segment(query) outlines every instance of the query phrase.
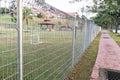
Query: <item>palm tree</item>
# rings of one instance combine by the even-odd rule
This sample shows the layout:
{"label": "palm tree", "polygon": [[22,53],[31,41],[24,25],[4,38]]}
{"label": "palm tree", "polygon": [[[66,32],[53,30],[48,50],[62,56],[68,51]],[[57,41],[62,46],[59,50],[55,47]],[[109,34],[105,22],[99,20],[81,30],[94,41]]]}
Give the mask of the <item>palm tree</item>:
{"label": "palm tree", "polygon": [[23,9],[23,21],[24,19],[27,25],[29,24],[29,19],[33,19],[32,14],[32,13],[31,9],[30,9],[26,7]]}

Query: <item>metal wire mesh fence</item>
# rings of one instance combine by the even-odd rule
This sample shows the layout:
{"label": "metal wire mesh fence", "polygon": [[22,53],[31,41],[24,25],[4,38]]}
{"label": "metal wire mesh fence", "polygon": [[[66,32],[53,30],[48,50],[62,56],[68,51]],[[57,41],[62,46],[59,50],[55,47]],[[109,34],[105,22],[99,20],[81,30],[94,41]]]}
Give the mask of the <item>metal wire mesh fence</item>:
{"label": "metal wire mesh fence", "polygon": [[[20,25],[15,22],[19,22],[18,15],[19,11],[16,10],[19,8],[17,8],[19,1],[13,0],[6,0],[5,2],[1,0],[1,3],[5,3],[6,7],[4,8],[0,7],[1,12],[0,13],[0,80],[63,80],[69,73],[72,69],[72,68],[80,59],[84,52],[88,47],[93,39],[95,38],[98,33],[100,28],[96,25],[93,22],[74,17],[74,16],[69,15],[53,7],[46,3],[43,4],[36,0],[22,0],[23,2],[23,8],[22,12],[23,16],[22,17],[23,21],[22,28],[22,58],[22,63],[20,63],[20,55],[19,50],[20,52],[19,43],[19,32],[19,26]],[[22,64],[22,75],[20,75],[20,71],[19,69]],[[42,6],[39,5],[41,4]],[[19,78],[22,77],[21,79]]]}

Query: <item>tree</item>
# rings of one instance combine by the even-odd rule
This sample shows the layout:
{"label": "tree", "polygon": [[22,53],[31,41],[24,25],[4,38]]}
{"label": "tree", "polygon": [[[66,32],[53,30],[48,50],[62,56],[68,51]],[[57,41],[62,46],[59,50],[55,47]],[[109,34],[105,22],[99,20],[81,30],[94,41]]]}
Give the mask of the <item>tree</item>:
{"label": "tree", "polygon": [[43,18],[45,15],[42,13],[38,13],[37,16],[39,18]]}
{"label": "tree", "polygon": [[113,16],[115,21],[115,32],[117,33],[118,28],[120,24],[119,22],[120,20],[120,0],[104,0],[105,3],[108,11],[107,11],[109,15]]}
{"label": "tree", "polygon": [[33,19],[32,13],[31,9],[30,9],[26,7],[24,7],[23,12],[23,20],[25,20],[27,25],[28,25],[29,21],[29,19]]}
{"label": "tree", "polygon": [[120,16],[120,0],[94,0],[95,5],[91,8],[94,9],[91,11],[95,11],[99,14],[102,14],[100,13],[105,14],[111,16],[113,20],[113,23],[115,27],[115,31],[117,34],[118,27],[120,23],[119,24]]}
{"label": "tree", "polygon": [[[12,18],[11,20],[14,22],[18,21],[17,20],[17,9],[16,0],[12,0],[11,2],[10,9],[10,14]],[[34,18],[32,17],[32,13],[31,9],[30,9],[26,7],[24,7],[23,12],[23,21],[24,19],[26,23],[28,26],[29,20],[30,19]]]}
{"label": "tree", "polygon": [[97,14],[97,16],[91,19],[95,22],[95,23],[102,27],[107,29],[109,25],[112,29],[112,25],[111,27],[113,19],[110,15],[106,14],[104,14],[100,13],[102,14]]}
{"label": "tree", "polygon": [[16,4],[16,0],[12,0],[11,2],[10,9],[10,14],[12,18],[11,20],[12,22],[16,22],[17,20],[16,16],[17,14],[17,6],[14,4]]}
{"label": "tree", "polygon": [[9,9],[7,8],[0,8],[0,14],[8,14],[9,13]]}
{"label": "tree", "polygon": [[[120,24],[120,0],[93,0],[94,4],[92,7],[88,6],[86,6],[90,9],[88,10],[95,13],[102,14],[100,13],[107,15],[112,18],[113,22],[111,23],[114,24],[115,28],[115,32],[117,33],[118,28]],[[83,0],[72,0],[69,2],[73,2],[72,3],[81,1]],[[107,21],[111,22],[109,20],[105,20],[105,22],[101,22],[101,23],[106,24],[109,22]]]}

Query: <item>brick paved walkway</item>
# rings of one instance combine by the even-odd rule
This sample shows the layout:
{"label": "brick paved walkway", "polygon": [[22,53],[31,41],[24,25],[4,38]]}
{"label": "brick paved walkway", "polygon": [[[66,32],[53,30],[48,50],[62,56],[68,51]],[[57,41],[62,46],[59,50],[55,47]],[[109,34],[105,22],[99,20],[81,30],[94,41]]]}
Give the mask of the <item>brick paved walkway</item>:
{"label": "brick paved walkway", "polygon": [[119,70],[120,72],[120,48],[110,36],[107,32],[107,31],[104,30],[100,33],[102,33],[101,36],[99,47],[98,55],[94,66],[93,71],[91,75],[91,80],[99,80],[99,69],[102,68],[106,68],[104,69],[108,68],[106,69]]}

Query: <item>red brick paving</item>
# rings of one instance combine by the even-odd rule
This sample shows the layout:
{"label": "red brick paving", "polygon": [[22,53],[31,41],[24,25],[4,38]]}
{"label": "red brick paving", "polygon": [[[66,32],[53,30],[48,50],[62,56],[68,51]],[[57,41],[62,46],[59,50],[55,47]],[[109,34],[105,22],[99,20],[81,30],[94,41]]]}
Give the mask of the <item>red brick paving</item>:
{"label": "red brick paving", "polygon": [[98,55],[94,66],[93,69],[93,71],[91,75],[91,80],[99,80],[99,69],[102,68],[106,68],[104,69],[108,68],[106,69],[120,70],[120,48],[110,36],[107,32],[107,31],[104,30],[100,33],[102,33],[101,36],[99,47]]}

